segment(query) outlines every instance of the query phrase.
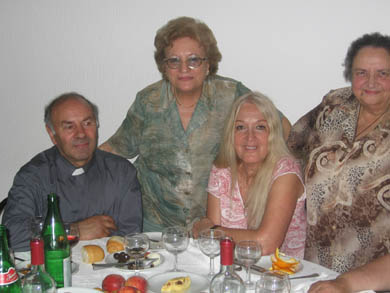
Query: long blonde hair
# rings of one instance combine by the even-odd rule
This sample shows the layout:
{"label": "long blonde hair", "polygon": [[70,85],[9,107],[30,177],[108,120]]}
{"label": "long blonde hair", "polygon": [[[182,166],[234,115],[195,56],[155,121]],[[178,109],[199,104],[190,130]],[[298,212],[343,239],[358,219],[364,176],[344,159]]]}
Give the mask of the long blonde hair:
{"label": "long blonde hair", "polygon": [[264,95],[258,92],[250,92],[240,97],[233,103],[225,125],[221,146],[218,154],[214,163],[217,168],[230,168],[232,178],[231,183],[231,193],[237,184],[239,159],[235,151],[234,145],[235,123],[236,119],[241,107],[245,103],[250,103],[256,105],[258,109],[263,115],[269,127],[268,146],[268,153],[265,159],[262,163],[255,176],[248,191],[246,206],[248,218],[248,229],[256,229],[260,224],[263,217],[268,196],[271,186],[272,175],[277,162],[284,156],[289,156],[290,154],[283,136],[283,131],[280,114],[270,99]]}

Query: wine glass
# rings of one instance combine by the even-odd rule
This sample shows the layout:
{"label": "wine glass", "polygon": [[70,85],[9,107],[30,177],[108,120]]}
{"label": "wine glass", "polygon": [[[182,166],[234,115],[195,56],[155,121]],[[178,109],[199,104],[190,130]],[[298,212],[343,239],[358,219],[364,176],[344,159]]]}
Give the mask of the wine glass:
{"label": "wine glass", "polygon": [[175,259],[174,260],[174,266],[172,270],[170,270],[175,272],[179,271],[177,265],[178,254],[183,252],[187,249],[189,241],[188,232],[186,228],[181,226],[173,226],[167,228],[163,230],[162,237],[163,243],[166,250],[171,253],[174,254]]}
{"label": "wine glass", "polygon": [[255,292],[258,293],[289,293],[291,289],[291,285],[287,274],[283,272],[279,271],[268,271],[261,274],[260,278],[256,283]]}
{"label": "wine glass", "polygon": [[210,258],[210,270],[207,276],[211,280],[215,273],[214,270],[214,258],[220,254],[220,239],[224,236],[224,232],[221,230],[209,229],[205,229],[199,233],[198,244],[201,251]]}
{"label": "wine glass", "polygon": [[41,235],[43,228],[44,222],[44,218],[40,216],[36,216],[38,217],[32,217],[30,221],[30,227],[31,235],[31,239],[39,239],[43,236]]}
{"label": "wine glass", "polygon": [[255,241],[251,241],[246,240],[238,242],[238,243],[235,249],[237,259],[239,260],[246,265],[247,271],[245,284],[246,288],[251,289],[253,289],[254,285],[250,278],[251,278],[251,265],[255,264],[260,258],[262,253],[262,251],[261,246]]}
{"label": "wine glass", "polygon": [[79,242],[80,234],[79,229],[77,224],[68,223],[64,223],[65,233],[66,231],[68,241],[71,249]]}
{"label": "wine glass", "polygon": [[124,240],[125,244],[125,248],[127,253],[130,257],[135,259],[135,275],[139,275],[139,259],[144,258],[146,253],[149,249],[150,244],[149,239],[147,235],[142,233],[133,233],[125,236]]}

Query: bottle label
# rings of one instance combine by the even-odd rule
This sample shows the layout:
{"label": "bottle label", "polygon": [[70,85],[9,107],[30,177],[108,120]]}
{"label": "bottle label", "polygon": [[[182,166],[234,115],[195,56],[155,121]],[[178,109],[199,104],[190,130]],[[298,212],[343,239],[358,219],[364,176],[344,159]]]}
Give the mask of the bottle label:
{"label": "bottle label", "polygon": [[14,267],[10,267],[7,272],[1,273],[0,274],[0,286],[10,285],[18,280],[18,275]]}

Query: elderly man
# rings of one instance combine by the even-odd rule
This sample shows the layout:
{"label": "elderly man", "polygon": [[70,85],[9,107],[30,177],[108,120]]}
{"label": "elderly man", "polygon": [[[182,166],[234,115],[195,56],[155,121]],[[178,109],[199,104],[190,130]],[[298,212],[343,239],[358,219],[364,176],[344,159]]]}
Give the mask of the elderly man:
{"label": "elderly man", "polygon": [[39,216],[45,217],[47,212],[47,194],[54,192],[59,196],[60,211],[64,222],[70,222],[79,227],[81,240],[94,239],[112,235],[120,235],[142,231],[142,212],[140,188],[136,175],[136,170],[130,162],[123,158],[97,149],[98,131],[98,111],[96,106],[82,96],[76,93],[67,93],[53,100],[45,109],[45,119],[46,129],[54,146],[36,155],[32,160],[22,167],[15,177],[13,185],[8,196],[8,200],[2,220],[9,230],[11,247],[18,251],[29,250],[30,228],[28,224],[32,218]]}

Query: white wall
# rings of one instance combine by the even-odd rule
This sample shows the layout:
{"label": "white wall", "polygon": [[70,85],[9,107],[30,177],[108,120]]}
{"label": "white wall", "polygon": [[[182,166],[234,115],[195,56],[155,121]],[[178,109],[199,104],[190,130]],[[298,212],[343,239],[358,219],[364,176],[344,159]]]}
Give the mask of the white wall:
{"label": "white wall", "polygon": [[199,18],[208,24],[215,34],[223,57],[220,67],[219,74],[240,80],[253,90],[258,90],[271,97],[292,123],[318,103],[328,90],[346,85],[342,77],[342,62],[350,42],[365,33],[377,31],[390,35],[390,0],[329,0],[325,1],[303,0],[286,1],[214,0],[182,1],[122,0],[0,0],[0,122],[2,134],[0,149],[0,199],[6,196],[16,171],[37,153],[52,146],[43,126],[43,108],[49,100],[64,92],[77,91],[94,101],[101,109],[100,143],[106,140],[119,126],[134,98],[137,91],[160,78],[153,59],[153,42],[156,30],[172,18],[185,15]]}

